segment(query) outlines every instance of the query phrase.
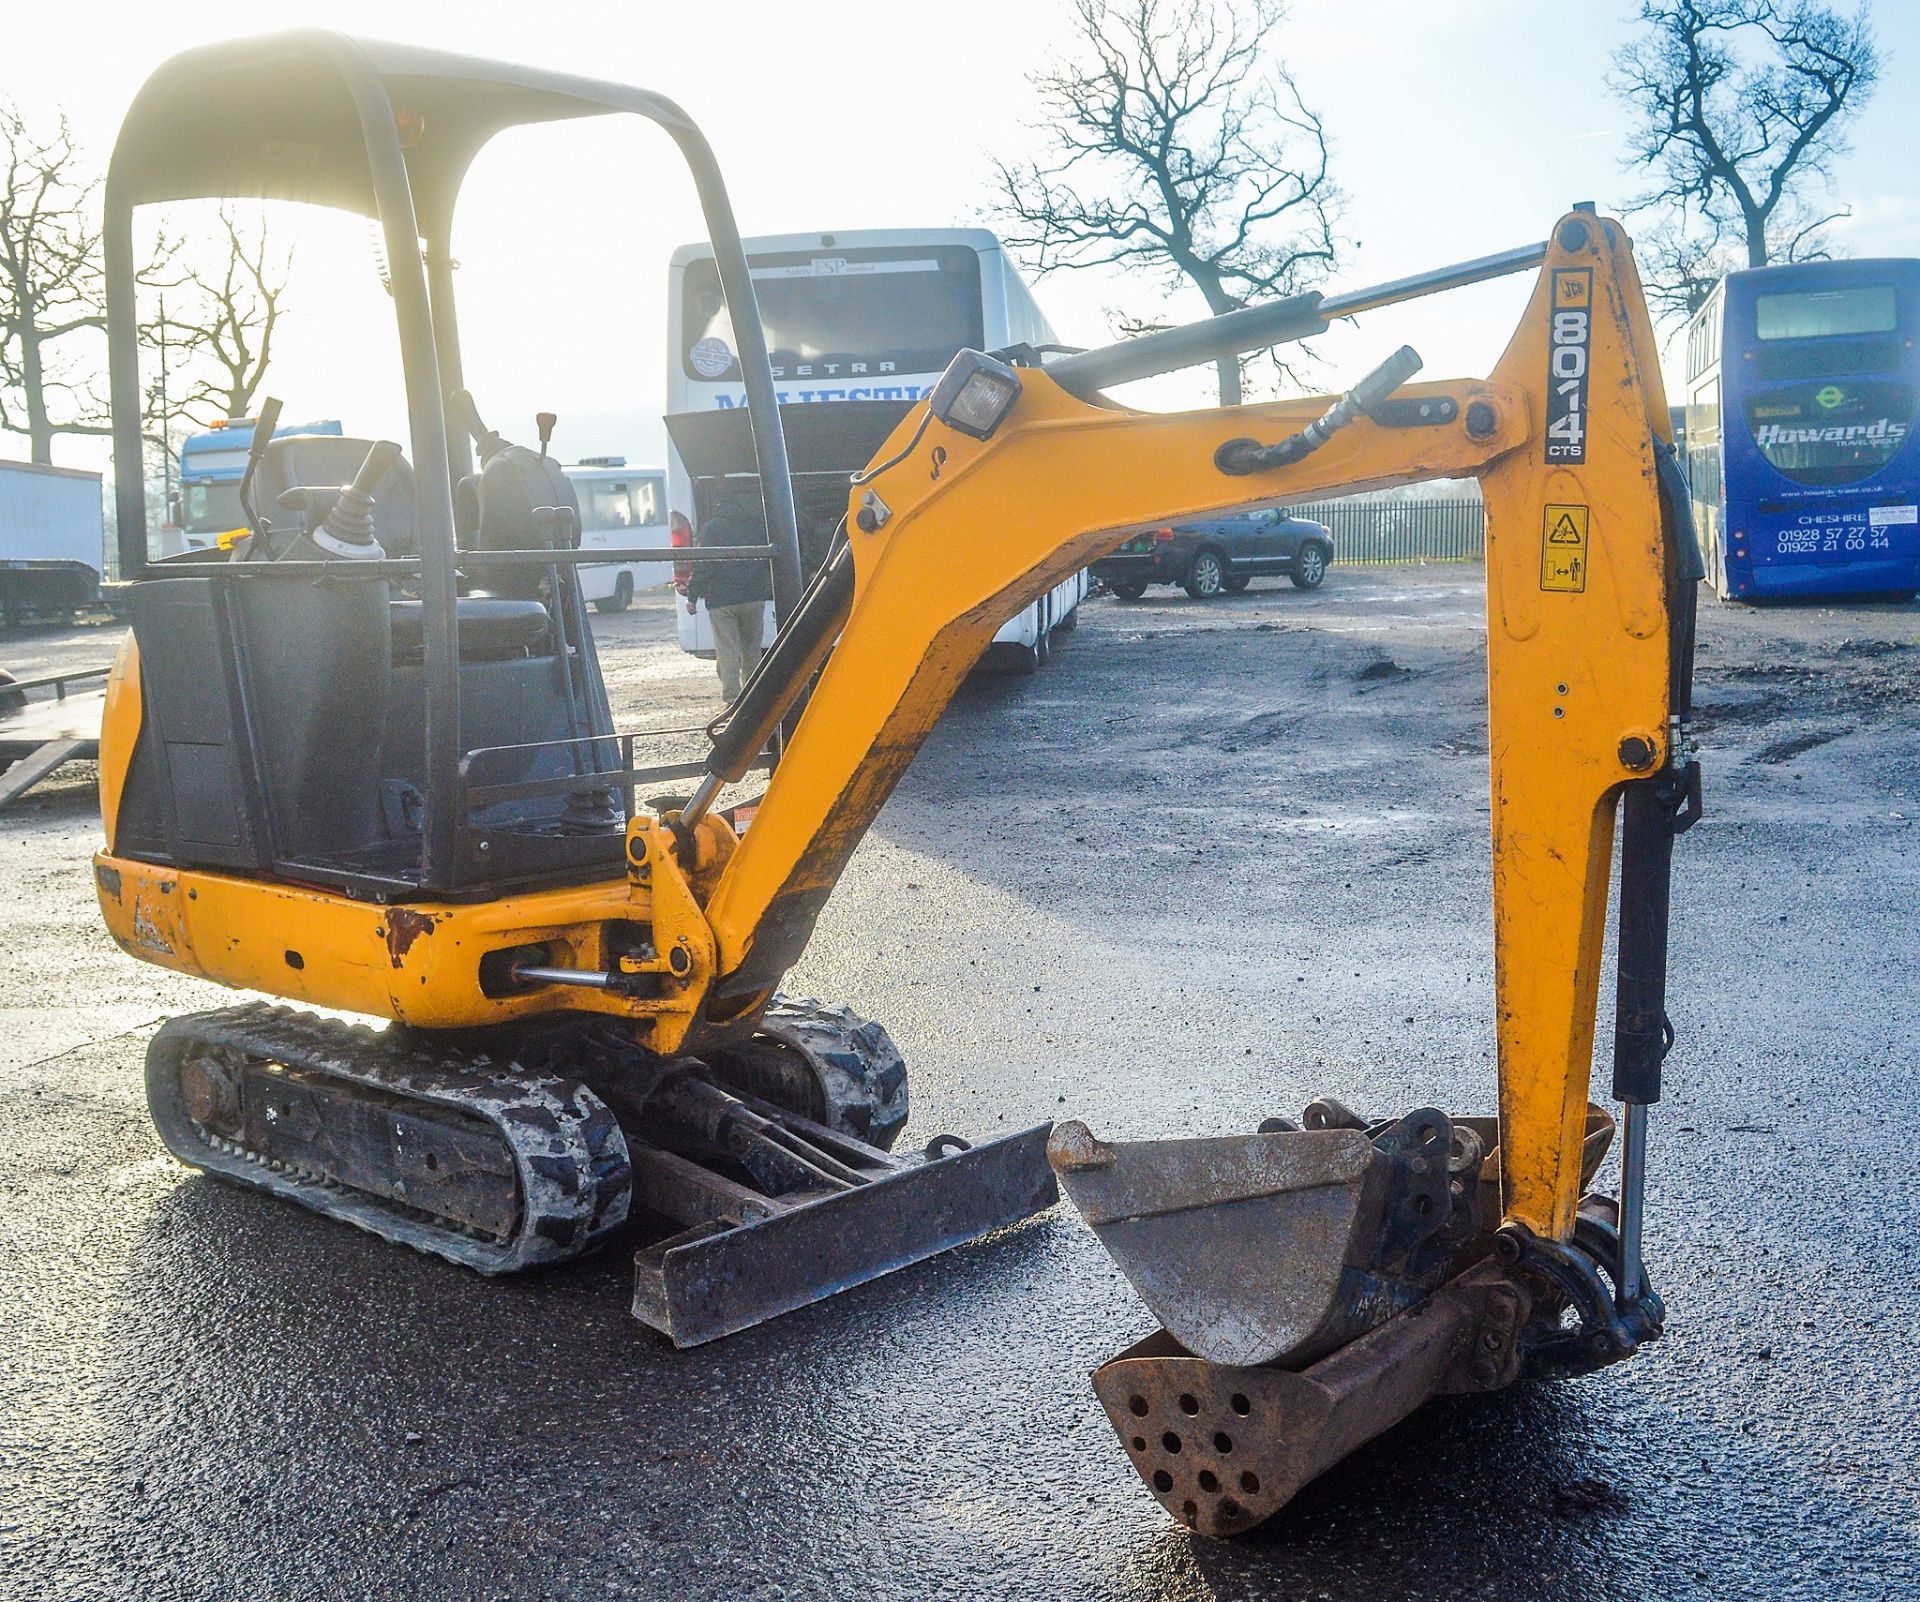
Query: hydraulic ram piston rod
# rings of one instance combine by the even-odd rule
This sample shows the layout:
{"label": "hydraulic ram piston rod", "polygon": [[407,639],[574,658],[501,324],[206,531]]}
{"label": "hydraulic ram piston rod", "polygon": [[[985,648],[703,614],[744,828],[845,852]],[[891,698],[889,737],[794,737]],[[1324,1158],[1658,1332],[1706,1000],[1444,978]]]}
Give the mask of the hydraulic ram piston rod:
{"label": "hydraulic ram piston rod", "polygon": [[1331,297],[1309,292],[1083,352],[1046,364],[1046,375],[1062,388],[1084,399],[1108,387],[1325,333],[1333,320],[1535,268],[1544,260],[1548,247],[1543,241]]}

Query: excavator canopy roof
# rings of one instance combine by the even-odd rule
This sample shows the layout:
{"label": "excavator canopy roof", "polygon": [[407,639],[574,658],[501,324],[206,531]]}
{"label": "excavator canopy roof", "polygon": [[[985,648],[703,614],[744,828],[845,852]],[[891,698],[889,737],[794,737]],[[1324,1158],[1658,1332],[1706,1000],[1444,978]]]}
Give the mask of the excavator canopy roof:
{"label": "excavator canopy roof", "polygon": [[124,121],[113,159],[114,186],[127,205],[198,198],[253,197],[302,201],[375,216],[376,208],[363,139],[360,92],[378,86],[394,107],[420,227],[427,238],[445,233],[459,188],[474,155],[495,134],[508,127],[614,113],[640,114],[678,135],[697,135],[687,114],[667,98],[631,86],[559,72],[311,29],[209,45],[173,56],[149,77]]}

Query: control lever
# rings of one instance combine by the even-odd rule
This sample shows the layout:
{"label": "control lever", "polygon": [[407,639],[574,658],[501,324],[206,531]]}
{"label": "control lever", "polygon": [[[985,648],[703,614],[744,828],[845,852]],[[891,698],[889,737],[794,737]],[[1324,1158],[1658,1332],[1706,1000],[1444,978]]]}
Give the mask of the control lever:
{"label": "control lever", "polygon": [[378,441],[372,446],[351,483],[339,489],[320,527],[312,532],[311,539],[325,551],[349,559],[379,558],[385,554],[375,535],[373,489],[391,471],[402,456],[402,446],[390,441]]}
{"label": "control lever", "polygon": [[1403,346],[1360,381],[1319,418],[1300,431],[1269,447],[1247,437],[1224,442],[1215,453],[1215,464],[1225,475],[1244,476],[1294,464],[1320,448],[1332,435],[1362,415],[1368,415],[1424,366],[1421,357],[1409,346]]}
{"label": "control lever", "polygon": [[557,422],[557,414],[543,411],[536,414],[536,425],[539,443],[539,454],[542,460],[546,459],[550,442]]}
{"label": "control lever", "polygon": [[279,399],[269,397],[263,404],[255,426],[239,491],[240,502],[251,533],[257,536],[264,532],[264,526],[254,507],[253,486],[257,470],[266,448],[274,436],[283,405]]}
{"label": "control lever", "polygon": [[449,398],[449,410],[453,420],[471,437],[483,463],[509,444],[498,433],[487,428],[480,416],[474,398],[469,390],[463,388],[453,392]]}

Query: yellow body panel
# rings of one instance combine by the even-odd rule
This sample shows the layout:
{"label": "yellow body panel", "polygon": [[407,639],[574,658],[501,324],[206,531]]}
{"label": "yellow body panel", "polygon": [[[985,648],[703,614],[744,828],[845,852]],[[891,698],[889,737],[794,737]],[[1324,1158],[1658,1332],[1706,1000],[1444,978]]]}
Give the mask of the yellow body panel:
{"label": "yellow body panel", "polygon": [[[632,1018],[643,1040],[663,1052],[674,1048],[712,970],[714,942],[690,890],[673,867],[671,835],[653,818],[640,818],[630,828],[629,858],[636,866],[626,878],[577,888],[533,892],[492,902],[377,904],[306,886],[161,866],[100,853],[94,861],[97,893],[109,932],[135,958],[232,986],[429,1028],[473,1027],[570,1009]],[[564,986],[520,987],[483,983],[481,963],[489,954],[539,946],[542,965],[645,976],[649,995]],[[616,953],[613,936],[635,932],[652,937],[658,956],[650,959]]]}
{"label": "yellow body panel", "polygon": [[142,717],[143,696],[138,648],[131,631],[123,639],[109,673],[103,709],[99,756],[99,784],[104,832],[108,851],[112,851],[118,830],[120,804]]}
{"label": "yellow body panel", "polygon": [[[1403,394],[1452,397],[1460,422],[1393,429],[1362,418],[1298,464],[1239,478],[1219,471],[1214,451],[1232,437],[1277,441],[1321,415],[1330,397],[1162,417],[1085,403],[1031,370],[1012,413],[987,442],[908,416],[880,455],[901,458],[870,480],[887,514],[874,531],[852,533],[856,585],[845,624],[747,834],[737,844],[710,818],[688,868],[651,816],[631,825],[627,876],[588,888],[517,895],[492,904],[380,906],[309,888],[157,867],[105,854],[97,861],[101,904],[114,935],[133,956],[230,984],[431,1027],[467,1027],[571,1007],[629,1016],[655,1051],[697,1050],[745,1029],[801,949],[846,860],[985,645],[1005,618],[1135,531],[1237,507],[1438,477],[1477,476],[1487,501],[1489,700],[1500,1098],[1507,1215],[1557,1239],[1570,1233],[1577,1192],[1618,786],[1664,762],[1667,740],[1669,574],[1650,441],[1670,437],[1654,347],[1624,234],[1593,216],[1564,219],[1520,329],[1489,380],[1410,385]],[[607,969],[615,929],[650,924],[653,958],[619,965],[649,978],[645,996],[568,987],[489,995],[478,977],[483,955],[518,945],[543,945],[555,966]],[[137,659],[126,653],[110,695],[101,771],[109,840],[139,715]],[[1549,460],[1567,405],[1556,315],[1586,311],[1581,461]],[[1631,737],[1644,749],[1630,768],[1621,743]]]}
{"label": "yellow body panel", "polygon": [[[125,951],[145,961],[240,988],[427,1027],[454,1029],[553,1011],[558,999],[551,988],[492,998],[482,990],[478,963],[487,952],[543,944],[553,966],[601,967],[606,921],[646,919],[646,902],[631,903],[625,882],[525,895],[493,903],[380,905],[313,888],[148,864],[101,853],[94,863],[98,895],[109,930]],[[566,1006],[620,1012],[598,991],[567,991]]]}

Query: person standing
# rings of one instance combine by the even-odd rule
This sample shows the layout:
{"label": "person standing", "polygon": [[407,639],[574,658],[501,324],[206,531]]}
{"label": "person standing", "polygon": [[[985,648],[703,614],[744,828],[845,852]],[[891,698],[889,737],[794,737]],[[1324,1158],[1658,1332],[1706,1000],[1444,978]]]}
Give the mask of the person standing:
{"label": "person standing", "polygon": [[[730,704],[759,663],[763,651],[765,605],[771,597],[771,565],[763,561],[695,562],[686,589],[687,610],[694,614],[702,601],[706,602],[723,697]],[[704,550],[767,545],[764,515],[757,489],[727,489],[713,514],[703,521],[695,536],[695,548]]]}

